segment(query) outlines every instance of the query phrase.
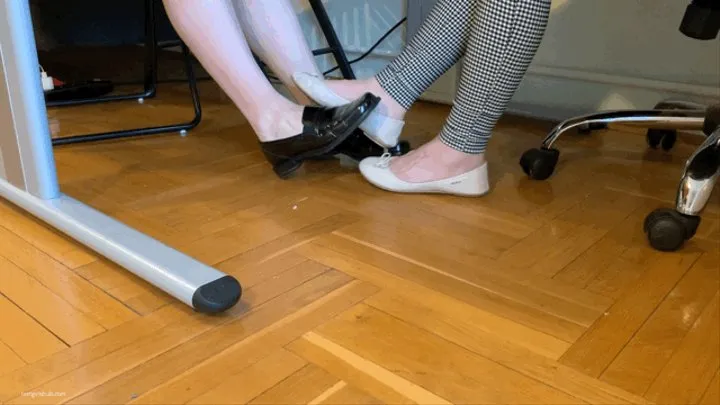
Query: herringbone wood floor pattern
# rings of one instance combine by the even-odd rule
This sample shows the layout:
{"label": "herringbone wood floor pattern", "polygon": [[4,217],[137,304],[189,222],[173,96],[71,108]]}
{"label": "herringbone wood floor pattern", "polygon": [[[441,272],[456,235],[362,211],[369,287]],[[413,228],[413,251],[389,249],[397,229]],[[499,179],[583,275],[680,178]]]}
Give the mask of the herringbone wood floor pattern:
{"label": "herringbone wood floor pattern", "polygon": [[[354,169],[334,161],[311,163],[298,178],[282,182],[272,174],[243,118],[209,82],[201,88],[206,115],[202,125],[185,139],[175,135],[57,148],[56,158],[63,191],[197,258],[239,278],[246,289],[242,303],[222,316],[202,316],[2,201],[0,209],[0,402],[96,404],[214,404],[509,403],[682,404],[719,402],[718,278],[720,230],[718,195],[714,196],[697,235],[680,253],[659,253],[647,247],[641,227],[645,215],[658,206],[671,204],[682,164],[698,140],[685,139],[670,153],[648,151],[641,134],[617,131],[589,136],[568,137],[561,142],[562,159],[556,175],[548,182],[527,181],[517,164],[521,152],[536,145],[551,125],[507,116],[499,125],[490,152],[493,193],[481,199],[388,194],[366,185]],[[162,88],[157,100],[51,110],[54,129],[66,134],[181,121],[190,115],[184,88]],[[416,144],[436,134],[449,107],[421,103],[410,114],[406,135]]]}

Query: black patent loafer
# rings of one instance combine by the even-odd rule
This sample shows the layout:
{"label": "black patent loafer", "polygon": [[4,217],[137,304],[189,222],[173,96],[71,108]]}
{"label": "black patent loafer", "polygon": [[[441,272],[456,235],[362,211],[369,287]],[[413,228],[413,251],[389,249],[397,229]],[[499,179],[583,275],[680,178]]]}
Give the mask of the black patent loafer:
{"label": "black patent loafer", "polygon": [[336,148],[332,151],[330,156],[335,156],[340,155],[345,156],[357,162],[369,157],[378,157],[387,152],[392,156],[401,156],[407,154],[410,150],[410,144],[406,141],[401,141],[395,146],[386,150],[368,138],[362,130],[358,129],[349,137]]}
{"label": "black patent loafer", "polygon": [[303,132],[292,137],[270,142],[261,142],[261,148],[276,174],[281,178],[286,178],[302,166],[304,161],[313,159],[329,154],[349,137],[350,137],[368,115],[376,108],[380,101],[379,97],[367,93],[352,102],[342,106],[333,108],[309,106],[304,108],[303,117]]}

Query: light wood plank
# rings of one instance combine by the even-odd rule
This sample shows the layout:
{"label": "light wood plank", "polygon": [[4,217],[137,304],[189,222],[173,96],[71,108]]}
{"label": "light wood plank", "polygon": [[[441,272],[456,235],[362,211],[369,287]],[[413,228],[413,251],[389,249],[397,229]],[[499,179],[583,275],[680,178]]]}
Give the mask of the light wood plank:
{"label": "light wood plank", "polygon": [[708,240],[708,241],[719,242],[720,240],[720,216],[715,216],[715,218],[708,218],[709,215],[706,215],[703,219],[698,229],[696,237]]}
{"label": "light wood plank", "polygon": [[476,307],[514,321],[567,342],[574,342],[586,330],[582,326],[551,315],[536,309],[496,295],[471,285],[432,271],[425,268],[372,249],[365,249],[360,245],[351,242],[346,239],[331,235],[321,237],[309,244],[301,246],[298,251],[312,259],[343,271],[357,278],[388,288],[403,288],[408,281],[450,295]]}
{"label": "light wood plank", "polygon": [[371,306],[445,339],[517,372],[553,387],[588,403],[608,404],[631,403],[646,403],[643,398],[618,389],[558,363],[550,357],[543,355],[541,350],[527,350],[533,346],[517,344],[524,338],[529,340],[541,338],[535,334],[517,336],[512,332],[505,332],[501,328],[495,329],[494,325],[472,316],[472,311],[452,304],[452,300],[435,298],[430,294],[419,294],[413,291],[400,294],[384,292],[368,300],[367,304]]}
{"label": "light wood plank", "polygon": [[[607,269],[617,265],[625,253],[630,247],[642,243],[643,247],[647,243],[640,238],[645,237],[637,232],[638,227],[642,226],[642,221],[650,208],[646,203],[648,210],[639,208],[624,220],[619,222],[602,238],[556,274],[553,279],[562,281],[580,288],[585,288]],[[632,268],[623,270],[629,270],[630,274],[635,274]]]}
{"label": "light wood plank", "polygon": [[63,342],[3,295],[0,295],[0,324],[9,326],[0,328],[0,342],[4,342],[15,353],[26,362],[31,363],[64,349],[68,346]]}
{"label": "light wood plank", "polygon": [[459,222],[482,230],[516,239],[523,238],[542,225],[542,221],[536,220],[525,216],[515,215],[502,210],[496,209],[490,204],[483,204],[483,200],[474,200],[472,204],[467,204],[461,199],[449,199],[442,196],[425,196],[421,199],[392,194],[370,194],[368,189],[359,187],[359,182],[340,177],[329,182],[317,185],[317,197],[328,203],[338,206],[346,210],[353,211],[372,218],[379,222],[395,222],[401,217],[411,222],[421,216],[425,217],[436,215],[455,222]]}
{"label": "light wood plank", "polygon": [[69,268],[75,268],[93,262],[97,257],[93,252],[67,237],[48,227],[38,220],[28,214],[22,212],[16,207],[0,200],[0,215],[3,219],[2,228],[12,232],[21,238]]}
{"label": "light wood plank", "polygon": [[292,267],[309,260],[303,256],[291,251],[279,254],[268,258],[257,260],[251,260],[247,263],[239,260],[231,259],[218,265],[218,269],[232,274],[242,281],[243,286],[250,287],[277,275]]}
{"label": "light wood plank", "polygon": [[53,333],[68,344],[74,344],[106,331],[103,327],[91,318],[74,307],[12,263],[0,256],[0,267],[3,273],[3,281],[0,285],[0,292]]}
{"label": "light wood plank", "polygon": [[[510,269],[490,260],[484,260],[480,263],[461,263],[452,259],[448,260],[444,259],[435,266],[416,260],[410,257],[397,254],[380,246],[374,245],[357,238],[348,235],[342,231],[333,233],[358,245],[355,250],[360,250],[353,257],[359,257],[362,252],[371,249],[383,254],[394,262],[404,262],[421,267],[435,273],[454,279],[490,293],[503,299],[510,300],[579,325],[588,326],[604,312],[596,308],[597,300],[590,298],[586,304],[582,298],[578,304],[574,298],[587,295],[580,293],[578,289],[574,289],[575,294],[569,293],[568,290],[550,280],[543,280],[532,277],[527,278]],[[382,255],[376,254],[363,256],[375,258]],[[385,267],[378,259],[372,262]],[[541,287],[549,288],[550,293]],[[348,251],[352,252],[351,248],[343,251]],[[573,298],[567,299],[567,294]]]}
{"label": "light wood plank", "polygon": [[[379,368],[392,370],[392,374],[408,381],[450,402],[477,403],[555,403],[583,403],[580,400],[497,364],[414,326],[366,306],[360,305],[317,329],[317,334],[333,344],[339,346]],[[340,349],[327,348],[330,343],[319,342],[315,343],[331,351]],[[400,389],[390,379],[387,383],[396,390]],[[348,362],[355,368],[354,360]]]}
{"label": "light wood plank", "polygon": [[707,390],[704,395],[700,403],[703,405],[714,405],[720,403],[720,369],[716,372],[715,376],[709,385]]}
{"label": "light wood plank", "polygon": [[80,275],[98,288],[102,290],[115,299],[123,303],[137,313],[143,315],[155,310],[172,301],[172,298],[159,289],[117,265],[106,260],[100,260],[74,270]]}
{"label": "light wood plank", "polygon": [[700,316],[658,377],[653,383],[646,394],[647,398],[658,403],[697,403],[702,397],[712,379],[720,366],[720,306],[720,295],[716,294]]}
{"label": "light wood plank", "polygon": [[283,254],[290,252],[295,248],[309,242],[322,235],[334,231],[359,220],[358,216],[342,213],[322,219],[311,225],[306,226],[258,247],[251,249],[223,262],[218,264],[218,269],[225,269],[230,274],[234,274],[234,268],[241,267],[253,263],[263,262]]}
{"label": "light wood plank", "polygon": [[171,303],[173,298],[163,292],[157,291],[158,292],[145,293],[137,295],[125,301],[125,304],[134,311],[141,315],[147,315]]}
{"label": "light wood plank", "polygon": [[[26,364],[21,357],[17,354],[8,346],[0,339],[0,376],[17,369],[25,365]],[[3,321],[4,324],[4,318]]]}
{"label": "light wood plank", "polygon": [[[210,355],[178,372],[177,376],[159,384],[136,399],[135,403],[146,404],[186,403],[223,382],[227,375],[215,372],[220,369],[229,374],[239,373],[245,368],[311,329],[330,317],[348,308],[377,291],[376,288],[366,283],[353,282],[324,295],[325,296],[287,316],[273,326],[253,332],[257,328],[266,325],[265,319],[274,314],[266,314],[273,309],[262,309],[255,317],[249,316],[244,322],[250,330],[232,335],[226,334],[201,338],[196,350],[200,350],[200,346],[208,343],[208,339],[218,340],[222,338],[226,340],[232,339],[233,344],[220,353],[214,352]],[[239,328],[243,325],[238,324],[232,328]],[[253,325],[262,322],[258,327]],[[151,367],[147,372],[152,372]],[[228,333],[234,331],[229,329]]]}
{"label": "light wood plank", "polygon": [[112,201],[116,205],[126,206],[142,198],[146,198],[150,195],[156,195],[182,186],[180,183],[174,182],[155,173],[136,166],[131,170],[126,170],[120,173],[101,176],[96,176],[81,181],[77,181],[65,187],[69,195],[88,203],[94,202],[97,195],[108,201]]}
{"label": "light wood plank", "polygon": [[[255,166],[234,172],[237,178],[231,183],[205,190],[199,195],[176,201],[177,206],[173,206],[172,217],[165,221],[171,221],[173,228],[183,232],[192,232],[202,237],[242,224],[247,221],[260,218],[269,215],[277,210],[302,204],[308,200],[307,190],[296,190],[284,188],[284,192],[279,195],[275,189],[268,189],[263,180],[267,177],[268,173],[262,165],[257,165],[257,157]],[[168,216],[168,211],[164,210],[168,204],[163,204],[158,207],[158,214],[164,218]]]}
{"label": "light wood plank", "polygon": [[550,224],[542,227],[514,247],[504,252],[497,261],[502,265],[521,268],[539,275],[552,277],[601,239],[607,231],[603,229],[590,226],[557,220]]}
{"label": "light wood plank", "polygon": [[382,384],[386,390],[402,397],[399,403],[404,403],[408,400],[420,404],[450,404],[447,400],[404,378],[376,364],[365,359],[353,352],[311,331],[292,345],[293,349],[302,353],[310,351],[302,346],[309,345],[313,346],[318,350],[323,351],[342,363],[344,368],[352,368],[356,374],[360,374],[373,380],[375,384]]}
{"label": "light wood plank", "polygon": [[[469,259],[476,256],[483,256],[491,258],[497,257],[503,252],[517,243],[517,239],[501,234],[487,230],[480,232],[475,228],[454,220],[438,216],[430,215],[426,212],[415,210],[403,210],[399,212],[390,220],[375,220],[369,219],[343,229],[343,233],[406,256],[414,257],[416,260],[433,264],[435,260],[442,260],[446,257],[463,257]],[[441,243],[446,248],[442,250],[427,249],[430,246],[435,246]],[[412,239],[398,235],[413,235]],[[416,226],[419,222],[423,222],[423,227]],[[453,229],[453,232],[443,232],[447,229]],[[446,256],[440,254],[446,252]],[[397,209],[402,210],[402,206]]]}
{"label": "light wood plank", "polygon": [[599,377],[631,339],[637,330],[650,316],[660,303],[698,258],[699,254],[691,252],[679,252],[672,255],[666,255],[661,259],[654,261],[647,269],[636,287],[621,298],[608,310],[608,314],[599,320],[575,343],[561,359],[562,363],[580,370],[594,377]]}
{"label": "light wood plank", "polygon": [[170,324],[189,319],[191,315],[190,311],[183,307],[170,306],[162,309],[146,317],[139,318],[119,326],[111,330],[28,365],[4,376],[0,376],[0,401],[7,401],[60,376],[106,356],[116,351],[140,341],[149,336],[157,334],[160,330]]}
{"label": "light wood plank", "polygon": [[[112,379],[131,370],[138,372],[150,368],[155,379],[158,377],[158,369],[150,367],[153,363],[147,360],[154,359],[165,366],[168,364],[157,360],[158,356],[173,349],[176,345],[189,341],[216,326],[230,323],[236,329],[247,326],[237,320],[233,321],[235,314],[240,311],[242,307],[222,317],[209,318],[197,313],[173,323],[168,324],[153,334],[141,337],[131,345],[113,351],[102,357],[90,360],[68,373],[58,375],[52,379],[46,380],[40,385],[34,387],[34,391],[46,391],[62,389],[66,394],[62,402],[73,401],[84,402],[82,394],[108,381],[112,381],[116,384],[122,380]],[[296,276],[294,285],[289,288],[285,280],[271,281],[248,291],[245,301],[248,305],[258,305],[267,302],[307,280]],[[292,301],[315,291],[318,286],[311,283],[302,286],[284,299],[277,299],[262,314],[288,310],[288,305],[298,305]],[[47,397],[35,400],[50,403],[57,403],[60,398]],[[127,402],[127,392],[123,391],[116,400],[121,403]],[[279,318],[265,316],[260,322],[271,323]],[[9,400],[7,403],[22,402],[23,396]],[[222,350],[216,346],[209,346],[207,350]],[[319,279],[315,284],[323,285],[324,279]],[[110,399],[104,399],[99,402],[109,403]],[[190,364],[196,359],[189,358]],[[259,319],[257,313],[253,319]],[[90,397],[89,403],[95,403]],[[177,350],[170,353],[179,353]],[[152,382],[149,378],[146,383]],[[94,392],[89,391],[88,396]],[[136,368],[140,365],[145,367]]]}
{"label": "light wood plank", "polygon": [[[310,341],[308,337],[324,340],[320,337],[306,334],[303,338],[296,340],[286,347],[313,364],[325,370],[334,376],[357,387],[388,404],[413,404],[427,402],[437,399],[434,395],[426,393],[425,390],[420,390],[413,384],[371,364],[352,356],[352,354],[343,356],[347,351],[340,348],[340,356],[336,355],[332,350],[326,350],[334,348],[326,345],[322,347]],[[380,379],[379,374],[388,375],[386,379]],[[389,386],[387,379],[393,379],[394,383]],[[347,361],[354,361],[355,366],[349,365]],[[446,401],[443,399],[438,399],[441,403]]]}
{"label": "light wood plank", "polygon": [[604,264],[596,274],[587,284],[586,288],[592,291],[612,298],[617,299],[636,288],[647,268],[664,257],[662,253],[649,248],[646,236],[637,230],[641,230],[646,215],[656,207],[650,202],[635,211],[626,219],[626,224],[617,227],[612,237],[614,241],[624,246],[624,250],[618,253],[608,252],[615,259],[610,263]]}
{"label": "light wood plank", "polygon": [[308,404],[315,400],[321,396],[341,382],[338,378],[330,374],[324,370],[312,364],[307,365],[275,386],[267,390],[248,403],[255,404],[271,405],[280,404]]}
{"label": "light wood plank", "polygon": [[135,318],[137,315],[127,307],[91,284],[63,265],[10,232],[0,228],[0,254],[16,265],[64,300],[91,318],[104,328],[109,329]]}
{"label": "light wood plank", "polygon": [[339,390],[331,392],[329,391],[326,393],[331,394],[326,397],[321,398],[322,400],[316,403],[320,404],[335,405],[347,405],[370,404],[376,404],[378,405],[383,404],[379,400],[362,391],[344,384]]}
{"label": "light wood plank", "polygon": [[435,197],[421,200],[415,200],[419,206],[429,213],[456,220],[481,229],[508,236],[515,239],[522,239],[528,236],[534,231],[542,226],[541,221],[505,212],[501,210],[493,208],[489,204],[468,206],[463,204],[456,204],[455,202],[441,196],[433,196]]}
{"label": "light wood plank", "polygon": [[[477,340],[486,341],[489,346],[497,344],[505,350],[507,342],[512,346],[518,346],[527,350],[520,350],[524,355],[528,350],[550,359],[557,359],[570,347],[569,343],[563,341],[506,319],[481,310],[447,296],[422,287],[409,285],[405,288],[391,291],[386,290],[366,302],[369,305],[390,313],[401,319],[410,322],[417,319],[426,319],[428,326],[427,330],[439,334],[448,327],[455,331],[477,337]],[[487,352],[483,349],[481,355]]]}
{"label": "light wood plank", "polygon": [[279,283],[263,292],[257,287],[257,295],[262,303],[267,297],[278,296],[267,305],[259,307],[252,311],[253,315],[226,323],[223,327],[216,327],[205,333],[218,323],[204,318],[193,330],[183,330],[167,338],[173,343],[163,342],[155,339],[137,347],[143,347],[148,351],[129,363],[127,355],[115,360],[110,357],[93,365],[99,369],[105,370],[109,367],[106,361],[121,361],[126,367],[122,373],[111,372],[98,373],[94,381],[84,380],[82,386],[75,389],[76,395],[69,403],[80,404],[91,404],[100,402],[110,404],[127,402],[127,392],[130,390],[139,397],[151,389],[190,369],[204,360],[221,352],[238,341],[278,321],[320,297],[344,285],[349,281],[347,277],[336,272],[329,272],[309,280],[298,272],[293,287],[288,294],[277,295]]}
{"label": "light wood plank", "polygon": [[627,345],[602,375],[602,380],[640,395],[644,394],[663,368],[709,302],[719,289],[718,263],[720,263],[720,254],[716,252],[707,252],[698,260],[663,301],[655,312],[639,329]]}
{"label": "light wood plank", "polygon": [[260,218],[246,221],[241,224],[221,231],[195,241],[185,246],[178,246],[181,250],[203,262],[214,264],[222,262],[242,253],[265,244],[327,218],[337,213],[329,206],[316,201],[311,198],[300,204],[291,205],[280,208]]}
{"label": "light wood plank", "polygon": [[281,349],[275,353],[234,375],[228,376],[222,384],[192,400],[188,404],[230,404],[247,403],[267,390],[278,384],[302,368],[306,363],[298,356]]}

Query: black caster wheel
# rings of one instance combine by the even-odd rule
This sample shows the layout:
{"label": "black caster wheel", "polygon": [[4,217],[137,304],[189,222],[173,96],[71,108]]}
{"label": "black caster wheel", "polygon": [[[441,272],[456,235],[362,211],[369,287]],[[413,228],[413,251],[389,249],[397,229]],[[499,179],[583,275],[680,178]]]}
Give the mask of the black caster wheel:
{"label": "black caster wheel", "polygon": [[579,126],[577,130],[579,134],[589,134],[594,131],[607,129],[609,127],[605,124],[599,123],[593,123],[591,124],[587,124]]}
{"label": "black caster wheel", "polygon": [[544,149],[534,148],[525,152],[520,159],[520,164],[524,172],[531,178],[537,180],[544,180],[550,177],[554,171],[559,158],[559,151],[555,149]]}
{"label": "black caster wheel", "polygon": [[388,149],[388,153],[389,153],[393,156],[401,156],[407,154],[411,149],[410,143],[407,141],[400,141],[397,145],[393,147]]}
{"label": "black caster wheel", "polygon": [[716,104],[711,106],[707,109],[704,121],[703,131],[706,136],[710,136],[720,125],[720,104]]}
{"label": "black caster wheel", "polygon": [[657,250],[667,252],[675,251],[681,248],[685,242],[694,236],[700,223],[700,217],[694,216],[683,215],[672,209],[662,208],[654,211],[647,216],[644,222],[644,230],[651,246]]}
{"label": "black caster wheel", "polygon": [[648,145],[654,149],[660,146],[663,150],[668,151],[672,149],[677,139],[677,131],[673,130],[657,129],[649,129],[647,132],[646,137]]}

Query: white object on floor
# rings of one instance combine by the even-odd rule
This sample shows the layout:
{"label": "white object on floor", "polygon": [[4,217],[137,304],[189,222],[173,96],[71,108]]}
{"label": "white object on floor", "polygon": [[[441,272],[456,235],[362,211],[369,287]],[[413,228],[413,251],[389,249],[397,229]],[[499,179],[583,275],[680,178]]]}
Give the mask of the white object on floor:
{"label": "white object on floor", "polygon": [[[397,145],[405,122],[381,114],[374,111],[360,124],[360,129],[364,131],[369,138],[379,145],[385,148],[390,148]],[[324,79],[315,76],[308,73],[300,72],[293,74],[293,79],[298,86],[305,94],[316,102],[325,107],[338,107],[352,102],[339,96],[325,85]]]}
{"label": "white object on floor", "polygon": [[50,76],[43,70],[41,73],[41,80],[42,86],[44,91],[50,91],[54,89],[54,82],[52,77]]}
{"label": "white object on floor", "polygon": [[449,178],[433,181],[418,183],[407,182],[400,179],[391,172],[390,165],[393,157],[387,153],[380,157],[370,157],[363,160],[359,166],[359,170],[366,180],[375,186],[387,191],[406,193],[423,193],[448,194],[462,196],[484,196],[489,191],[488,168],[486,163],[479,167],[463,174]]}

